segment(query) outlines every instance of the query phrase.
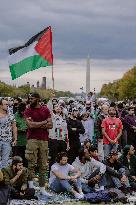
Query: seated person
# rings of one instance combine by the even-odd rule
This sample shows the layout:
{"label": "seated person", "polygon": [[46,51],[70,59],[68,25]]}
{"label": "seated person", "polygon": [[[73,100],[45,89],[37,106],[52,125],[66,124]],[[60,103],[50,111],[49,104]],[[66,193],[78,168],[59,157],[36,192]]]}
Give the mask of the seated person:
{"label": "seated person", "polygon": [[60,152],[62,153],[58,153],[56,160],[56,164],[55,162],[51,167],[49,182],[49,185],[50,189],[54,191],[59,193],[60,192],[67,191],[74,195],[74,197],[80,199],[84,198],[83,191],[82,193],[82,188],[80,178],[81,173],[71,165],[66,162],[68,162],[68,158],[66,153],[64,152]]}
{"label": "seated person", "polygon": [[88,149],[89,151],[89,149],[92,145],[92,144],[90,139],[86,139],[83,144],[83,148],[86,149]]}
{"label": "seated person", "polygon": [[36,197],[34,197],[35,191],[36,190],[27,188],[27,177],[28,179],[27,169],[23,167],[23,161],[21,157],[17,156],[15,156],[12,161],[12,164],[7,167],[2,169],[4,179],[4,183],[12,188],[11,197],[11,198],[28,199],[35,198],[36,200]]}
{"label": "seated person", "polygon": [[117,188],[121,190],[125,193],[129,192],[130,190],[130,186],[127,176],[126,170],[121,164],[118,159],[119,159],[118,154],[119,153],[115,151],[111,151],[109,155],[105,161],[104,162],[106,166],[106,181],[107,185],[106,185],[108,188],[111,187]]}
{"label": "seated person", "polygon": [[10,192],[10,187],[6,185],[5,185],[3,177],[3,174],[1,170],[0,171],[0,205],[7,205],[9,200]]}
{"label": "seated person", "polygon": [[100,190],[104,190],[105,181],[104,180],[103,174],[104,174],[106,170],[106,166],[100,162],[95,160],[95,159],[90,157],[89,152],[90,151],[82,149],[79,151],[79,155],[75,160],[72,165],[76,168],[78,168],[79,169],[81,173],[81,177],[82,187],[84,193],[89,193],[91,190],[92,192],[95,185],[95,184],[99,184],[100,188]]}
{"label": "seated person", "polygon": [[119,160],[123,167],[124,166],[128,171],[128,176],[130,185],[133,190],[136,190],[136,156],[133,154],[135,154],[135,150],[133,146],[131,145],[126,145],[123,150],[123,152],[119,159]]}
{"label": "seated person", "polygon": [[89,153],[91,158],[93,158],[98,161],[99,161],[98,156],[98,151],[96,146],[92,145],[89,149]]}

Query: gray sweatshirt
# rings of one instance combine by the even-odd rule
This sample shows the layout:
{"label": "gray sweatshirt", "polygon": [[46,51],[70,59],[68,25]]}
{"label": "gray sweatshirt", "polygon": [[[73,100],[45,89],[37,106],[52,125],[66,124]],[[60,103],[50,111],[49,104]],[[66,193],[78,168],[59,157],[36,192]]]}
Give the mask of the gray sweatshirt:
{"label": "gray sweatshirt", "polygon": [[79,169],[81,173],[81,180],[83,183],[87,183],[87,180],[86,180],[98,167],[100,170],[100,174],[104,174],[106,170],[106,165],[105,165],[102,163],[98,161],[93,158],[90,158],[90,161],[88,161],[84,164],[80,162],[79,158],[78,159],[78,156],[72,164],[75,168]]}

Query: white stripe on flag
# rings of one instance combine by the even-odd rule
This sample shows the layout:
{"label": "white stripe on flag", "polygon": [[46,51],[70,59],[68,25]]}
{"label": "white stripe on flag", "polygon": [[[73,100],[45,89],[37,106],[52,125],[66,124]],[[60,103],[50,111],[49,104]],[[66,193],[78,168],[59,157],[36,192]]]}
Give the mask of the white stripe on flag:
{"label": "white stripe on flag", "polygon": [[37,43],[38,42],[35,42],[31,44],[27,47],[23,48],[15,53],[11,55],[9,55],[8,59],[9,65],[15,64],[21,61],[26,58],[31,57],[29,56],[39,55],[34,48]]}

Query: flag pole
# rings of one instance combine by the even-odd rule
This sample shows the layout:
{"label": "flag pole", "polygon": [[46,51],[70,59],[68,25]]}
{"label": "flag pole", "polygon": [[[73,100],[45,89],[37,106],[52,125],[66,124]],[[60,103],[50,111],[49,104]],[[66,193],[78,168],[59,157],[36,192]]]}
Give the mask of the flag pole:
{"label": "flag pole", "polygon": [[[52,83],[53,93],[55,93],[55,89],[54,76],[54,65],[53,52],[52,54]],[[51,32],[51,47],[52,47],[52,30]],[[50,28],[51,30],[51,27]],[[51,48],[51,49],[52,49],[52,48]]]}
{"label": "flag pole", "polygon": [[53,94],[55,91],[54,78],[54,67],[52,63],[52,82]]}

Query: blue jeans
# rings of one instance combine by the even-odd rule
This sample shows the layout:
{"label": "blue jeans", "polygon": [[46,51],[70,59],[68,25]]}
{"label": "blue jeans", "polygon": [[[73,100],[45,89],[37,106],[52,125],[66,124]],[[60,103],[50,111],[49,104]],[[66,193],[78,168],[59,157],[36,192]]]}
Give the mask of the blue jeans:
{"label": "blue jeans", "polygon": [[[106,184],[107,182],[106,186],[109,187],[121,188],[123,186],[127,188],[131,186],[130,185],[128,178],[125,183],[122,184],[119,178],[118,178],[114,176],[113,177],[112,171],[112,167],[110,172],[110,169],[108,169],[108,171],[106,172],[108,172],[106,176]],[[123,177],[123,175],[127,176],[127,173],[125,168],[121,168],[118,170],[118,174],[119,172]]]}
{"label": "blue jeans", "polygon": [[94,191],[95,190],[91,187],[87,185],[89,184],[82,183],[82,187],[83,193],[89,193]]}
{"label": "blue jeans", "polygon": [[[92,173],[92,174],[86,178],[88,180],[94,178],[95,176],[100,174],[100,168],[98,168],[93,172]],[[100,181],[98,183],[99,186],[105,186],[106,184],[106,179],[104,174],[100,179]],[[94,186],[96,185],[92,185],[92,189]]]}
{"label": "blue jeans", "polygon": [[109,154],[111,151],[117,151],[118,147],[118,144],[104,144],[104,157],[106,158]]}
{"label": "blue jeans", "polygon": [[1,154],[0,158],[1,156],[0,169],[5,168],[8,164],[8,162],[11,150],[11,143],[9,142],[7,142],[0,140],[0,152]]}
{"label": "blue jeans", "polygon": [[54,191],[60,193],[58,192],[62,192],[66,191],[71,192],[73,188],[72,187],[73,184],[75,186],[75,188],[80,189],[82,188],[80,178],[79,179],[78,177],[76,182],[73,182],[69,180],[63,180],[56,178],[50,185],[50,189],[52,189]]}
{"label": "blue jeans", "polygon": [[[122,186],[121,181],[117,178],[112,176],[112,180],[115,186],[115,187],[120,188]],[[126,172],[125,168],[120,168],[118,172],[121,174],[123,175],[121,176],[125,175],[126,177]],[[127,187],[125,188],[130,187],[129,181],[127,178],[127,180],[124,184],[124,186]]]}

